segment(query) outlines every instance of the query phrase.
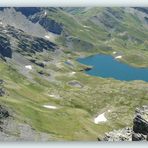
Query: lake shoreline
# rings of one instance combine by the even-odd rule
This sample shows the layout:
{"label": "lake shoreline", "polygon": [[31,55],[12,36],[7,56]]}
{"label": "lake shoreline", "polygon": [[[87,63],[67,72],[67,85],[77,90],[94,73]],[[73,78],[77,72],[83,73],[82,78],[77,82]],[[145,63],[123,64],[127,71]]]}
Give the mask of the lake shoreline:
{"label": "lake shoreline", "polygon": [[85,57],[81,58],[77,58],[77,61],[82,64],[86,66],[88,66],[81,71],[85,71],[85,73],[90,75],[93,76],[101,77],[106,78],[113,78],[119,80],[131,81],[136,80],[142,80],[148,82],[148,77],[146,77],[146,73],[148,76],[148,68],[135,67],[122,62],[120,59],[121,59],[122,60],[122,56],[119,57],[121,58],[119,59],[114,56],[110,55],[102,54],[94,54],[96,55],[92,55]]}

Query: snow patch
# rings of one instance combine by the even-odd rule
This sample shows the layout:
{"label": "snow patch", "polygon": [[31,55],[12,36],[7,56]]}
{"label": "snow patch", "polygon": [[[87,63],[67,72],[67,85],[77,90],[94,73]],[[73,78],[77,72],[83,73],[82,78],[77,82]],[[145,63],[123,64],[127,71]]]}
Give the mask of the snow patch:
{"label": "snow patch", "polygon": [[46,10],[44,13],[45,17],[47,14]]}
{"label": "snow patch", "polygon": [[121,56],[116,56],[115,59],[121,59],[123,57]]}
{"label": "snow patch", "polygon": [[45,35],[45,38],[50,39],[50,36],[49,35]]}
{"label": "snow patch", "polygon": [[59,95],[51,94],[48,96],[58,99],[61,97]]}
{"label": "snow patch", "polygon": [[31,70],[32,70],[32,66],[30,65],[26,65],[25,68]]}
{"label": "snow patch", "polygon": [[50,109],[57,109],[57,107],[56,106],[48,105],[43,105],[43,107]]}
{"label": "snow patch", "polygon": [[55,95],[51,95],[53,94],[49,95],[51,97],[55,97]]}
{"label": "snow patch", "polygon": [[113,54],[116,54],[118,52],[114,51]]}
{"label": "snow patch", "polygon": [[72,76],[76,74],[76,72],[72,71],[74,72],[70,72],[69,75],[70,76]]}
{"label": "snow patch", "polygon": [[71,71],[71,74],[75,74],[77,73],[73,71],[72,73]]}
{"label": "snow patch", "polygon": [[107,120],[105,116],[105,112],[99,115],[94,119],[94,123],[97,124],[99,124],[101,122],[106,122]]}
{"label": "snow patch", "polygon": [[82,27],[87,28],[91,28],[89,26],[85,26],[85,25]]}

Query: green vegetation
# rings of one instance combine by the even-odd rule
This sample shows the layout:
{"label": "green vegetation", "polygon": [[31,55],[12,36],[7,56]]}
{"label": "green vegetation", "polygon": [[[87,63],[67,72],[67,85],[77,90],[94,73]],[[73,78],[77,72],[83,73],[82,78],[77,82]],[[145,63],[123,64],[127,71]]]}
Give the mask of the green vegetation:
{"label": "green vegetation", "polygon": [[[53,13],[49,12],[50,15],[48,17],[53,19],[60,23],[64,26],[64,30],[62,35],[57,39],[57,43],[61,42],[62,45],[67,46],[69,49],[81,51],[81,50],[89,52],[92,54],[92,52],[101,53],[105,53],[110,54],[114,51],[118,51],[123,53],[123,61],[134,66],[143,67],[148,67],[148,60],[147,62],[148,55],[147,51],[148,45],[146,44],[147,40],[148,33],[146,25],[142,17],[138,14],[131,13],[133,10],[128,11],[123,8],[88,8],[90,9],[84,8],[79,9],[73,8],[65,10],[72,13],[68,14],[62,11],[61,9],[57,8]],[[141,62],[137,62],[133,59],[136,57],[139,57],[140,54]]]}
{"label": "green vegetation", "polygon": [[[63,63],[62,64],[65,70],[59,69],[56,74],[56,80],[58,81],[58,85],[54,82],[48,82],[42,78],[36,77],[34,83],[29,82],[26,78],[21,75],[15,70],[1,61],[0,66],[2,77],[6,82],[5,87],[7,90],[7,95],[0,98],[2,104],[5,104],[13,110],[17,119],[22,122],[26,122],[38,131],[42,131],[51,134],[58,139],[75,140],[96,140],[97,136],[103,137],[104,133],[111,130],[120,128],[126,126],[130,126],[134,113],[135,107],[147,104],[147,90],[142,88],[147,88],[148,84],[144,82],[140,81],[126,82],[121,82],[116,80],[99,78],[88,76],[83,73],[78,71],[81,66],[77,63],[75,63],[75,68],[72,69]],[[96,125],[93,120],[97,115],[101,113],[105,111],[108,122]],[[76,80],[84,86],[82,88],[78,88],[70,86],[67,83],[72,80]],[[57,106],[59,108],[55,110],[42,107],[47,104]],[[71,71],[76,71],[76,74],[72,76],[68,76]],[[60,96],[58,99],[50,96],[52,94]],[[106,112],[109,108],[111,113]]]}
{"label": "green vegetation", "polygon": [[[86,9],[84,8],[64,10],[59,8],[47,8],[48,12],[48,18],[53,19],[57,22],[63,25],[64,30],[61,35],[60,34],[56,40],[56,44],[60,47],[60,55],[57,55],[49,51],[43,52],[38,52],[24,55],[24,57],[30,61],[35,59],[38,63],[31,63],[33,66],[33,70],[28,73],[32,76],[30,81],[27,76],[20,73],[18,68],[11,63],[0,60],[0,75],[4,82],[4,86],[6,90],[6,95],[0,98],[0,102],[12,110],[12,115],[20,122],[26,122],[38,131],[49,133],[56,139],[61,140],[97,140],[98,135],[101,138],[105,133],[114,129],[118,129],[127,126],[131,126],[134,113],[136,107],[148,104],[148,83],[141,81],[135,81],[127,82],[110,79],[105,79],[86,75],[82,70],[86,67],[75,60],[79,57],[99,53],[110,54],[112,55],[114,51],[123,55],[122,62],[130,64],[134,66],[144,67],[148,66],[148,54],[147,50],[148,46],[147,40],[148,32],[138,17],[128,12],[124,12],[123,8],[92,8]],[[104,112],[108,122],[97,124],[94,123],[94,118],[98,115]],[[80,83],[83,87],[76,87],[68,84],[71,81],[75,81]],[[43,105],[57,106],[57,109],[44,108]],[[41,62],[46,62],[45,67],[37,66]],[[98,22],[98,17],[102,22]],[[70,64],[66,64],[67,60]],[[112,112],[108,112],[109,109]],[[67,11],[71,13],[66,13]]]}

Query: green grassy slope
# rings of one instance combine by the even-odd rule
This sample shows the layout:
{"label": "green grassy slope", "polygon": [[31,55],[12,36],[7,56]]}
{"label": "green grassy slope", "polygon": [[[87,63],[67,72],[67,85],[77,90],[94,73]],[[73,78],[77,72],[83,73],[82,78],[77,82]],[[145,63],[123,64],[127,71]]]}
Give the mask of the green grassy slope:
{"label": "green grassy slope", "polygon": [[[95,77],[87,75],[80,70],[84,68],[84,65],[81,65],[75,61],[78,57],[98,53],[112,54],[113,51],[122,52],[123,56],[122,61],[135,66],[148,66],[147,42],[146,38],[148,34],[147,29],[142,24],[138,17],[127,12],[126,13],[122,12],[124,8],[114,8],[110,9],[104,8],[75,9],[72,10],[72,14],[67,13],[59,8],[49,8],[48,17],[62,24],[64,28],[63,32],[56,41],[59,46],[62,53],[61,56],[52,55],[53,53],[48,52],[44,54],[40,53],[33,54],[29,57],[24,58],[35,58],[42,62],[46,61],[48,64],[44,67],[40,67],[32,63],[34,69],[29,73],[33,76],[33,81],[31,81],[24,76],[20,74],[13,64],[9,64],[1,60],[0,61],[0,77],[5,81],[4,86],[6,91],[6,95],[0,98],[0,102],[12,110],[16,120],[20,122],[26,122],[38,131],[49,133],[57,140],[97,140],[98,135],[101,139],[105,133],[114,129],[118,129],[127,126],[131,126],[135,109],[136,107],[148,104],[148,83],[141,81],[133,81],[129,82]],[[94,118],[98,115],[104,113],[107,119],[107,122],[96,125],[94,122]],[[36,73],[39,71],[51,72],[51,79],[45,79],[43,75],[40,76]],[[99,13],[103,23],[93,23]],[[80,83],[82,87],[76,87],[68,84],[73,81]],[[44,108],[43,105],[52,105],[57,107],[56,110]],[[106,26],[111,24],[115,25],[115,30]],[[71,65],[65,64],[66,61],[70,61]],[[108,20],[109,15],[112,19]],[[111,109],[111,113],[107,111]],[[74,74],[71,72],[77,72]]]}
{"label": "green grassy slope", "polygon": [[[7,91],[7,95],[0,98],[2,104],[4,104],[13,110],[15,115],[19,122],[26,122],[31,125],[34,129],[48,133],[52,134],[56,139],[69,140],[96,140],[97,136],[102,137],[105,132],[127,126],[131,125],[135,107],[143,105],[148,103],[147,97],[147,92],[148,84],[144,82],[140,81],[130,82],[122,82],[110,79],[106,79],[93,77],[85,75],[81,72],[77,72],[74,76],[68,75],[73,71],[77,71],[80,67],[79,63],[75,63],[76,67],[72,69],[67,66],[62,62],[63,68],[58,70],[56,78],[60,83],[49,82],[39,77],[35,77],[36,82],[34,83],[29,82],[26,78],[21,75],[15,70],[3,62],[1,60],[0,66],[2,77],[1,77],[5,82],[5,87]],[[106,117],[108,120],[107,122],[96,125],[93,120],[99,114],[104,113],[102,112],[106,112]],[[68,85],[68,81],[69,82],[73,80],[76,80],[81,83],[84,87],[79,88]],[[55,110],[45,108],[42,106],[47,104],[56,106],[59,108]],[[49,96],[52,94],[58,95],[61,97],[59,99]],[[111,111],[109,114],[107,111],[109,108]]]}
{"label": "green grassy slope", "polygon": [[[148,66],[148,62],[146,59],[148,58],[147,49],[148,47],[147,42],[148,30],[146,22],[142,19],[140,12],[134,12],[134,9],[128,10],[128,8],[91,8],[87,9],[81,8],[69,9],[64,8],[68,11],[72,12],[68,14],[61,9],[57,9],[53,12],[49,12],[48,17],[54,19],[59,23],[63,24],[64,28],[63,34],[59,38],[57,41],[58,43],[61,42],[65,47],[67,44],[67,42],[71,42],[69,48],[75,50],[86,50],[91,52],[101,52],[105,53],[110,54],[114,51],[123,51],[123,61],[133,65],[143,67]],[[134,59],[140,59],[141,62],[137,61]]]}

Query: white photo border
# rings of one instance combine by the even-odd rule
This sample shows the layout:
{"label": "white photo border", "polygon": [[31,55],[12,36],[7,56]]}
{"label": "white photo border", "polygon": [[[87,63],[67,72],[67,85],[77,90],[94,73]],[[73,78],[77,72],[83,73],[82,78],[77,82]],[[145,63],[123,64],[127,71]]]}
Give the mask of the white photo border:
{"label": "white photo border", "polygon": [[[0,7],[114,7],[118,6],[119,7],[148,7],[148,0],[0,0]],[[6,143],[2,142],[0,143],[0,147],[13,148],[20,148],[20,147],[24,148],[28,147],[33,148],[38,148],[43,147],[47,148],[51,147],[60,148],[70,148],[68,147],[76,148],[74,147],[81,148],[83,147],[88,148],[90,147],[95,148],[101,147],[106,148],[129,148],[133,147],[136,148],[140,148],[138,147],[146,148],[148,144],[147,142],[118,142],[114,143],[108,142],[49,142],[45,143],[35,142],[32,143],[24,142],[23,141],[18,143],[16,142],[8,142]]]}

